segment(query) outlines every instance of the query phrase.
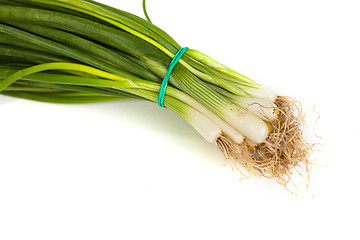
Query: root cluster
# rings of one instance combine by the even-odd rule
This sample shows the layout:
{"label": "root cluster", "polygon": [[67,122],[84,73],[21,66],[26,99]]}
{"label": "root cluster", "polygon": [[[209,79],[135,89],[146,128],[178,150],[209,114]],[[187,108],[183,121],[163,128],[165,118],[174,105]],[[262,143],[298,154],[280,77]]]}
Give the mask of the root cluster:
{"label": "root cluster", "polygon": [[281,185],[286,186],[291,179],[292,169],[304,168],[307,178],[309,171],[309,157],[311,150],[311,145],[303,138],[303,129],[304,121],[302,113],[301,105],[288,97],[279,96],[275,102],[279,111],[279,116],[276,121],[270,122],[272,129],[266,141],[256,146],[250,146],[245,143],[240,145],[233,142],[225,135],[219,137],[216,142],[219,148],[224,154],[226,158],[233,168],[238,170],[246,176],[258,175],[274,179]]}

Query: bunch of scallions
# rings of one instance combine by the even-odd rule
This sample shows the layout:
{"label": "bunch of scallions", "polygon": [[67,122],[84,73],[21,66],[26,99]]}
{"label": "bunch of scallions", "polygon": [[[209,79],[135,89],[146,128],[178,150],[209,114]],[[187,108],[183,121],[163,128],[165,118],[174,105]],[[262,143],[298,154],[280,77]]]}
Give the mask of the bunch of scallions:
{"label": "bunch of scallions", "polygon": [[[85,103],[134,99],[147,100],[156,103],[163,79],[167,72],[171,60],[181,47],[178,43],[162,30],[149,21],[124,11],[90,0],[0,0],[0,91],[2,95],[52,103]],[[172,71],[164,99],[164,106],[183,118],[208,141],[216,144],[232,167],[247,175],[265,176],[276,180],[284,186],[290,181],[291,170],[296,166],[307,167],[311,148],[303,137],[303,119],[299,104],[288,97],[281,96],[196,50],[188,49]]]}

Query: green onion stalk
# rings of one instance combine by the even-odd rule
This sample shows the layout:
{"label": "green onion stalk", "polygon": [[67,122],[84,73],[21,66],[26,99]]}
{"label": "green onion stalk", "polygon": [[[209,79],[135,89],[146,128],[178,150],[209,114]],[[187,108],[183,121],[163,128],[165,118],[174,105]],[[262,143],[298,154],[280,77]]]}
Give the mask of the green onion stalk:
{"label": "green onion stalk", "polygon": [[[144,8],[147,20],[121,10],[90,0],[0,0],[0,94],[15,97],[44,102],[61,103],[87,103],[136,99],[157,102],[161,84],[168,70],[170,62],[181,46],[164,31],[152,24]],[[303,122],[302,114],[298,103],[288,97],[280,96],[274,91],[263,87],[258,83],[223,65],[205,54],[193,49],[188,49],[174,68],[170,76],[164,99],[164,105],[185,120],[208,141],[215,143],[224,154],[231,166],[244,174],[261,175],[277,180],[280,184],[285,185],[290,181],[291,168],[304,164],[307,170],[309,153],[311,149],[304,139],[302,130]]]}

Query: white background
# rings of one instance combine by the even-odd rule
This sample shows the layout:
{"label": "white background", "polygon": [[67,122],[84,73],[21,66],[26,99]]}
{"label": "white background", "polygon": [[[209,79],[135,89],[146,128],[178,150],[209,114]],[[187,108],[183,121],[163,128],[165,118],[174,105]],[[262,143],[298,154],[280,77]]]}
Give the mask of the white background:
{"label": "white background", "polygon": [[[359,145],[359,87],[360,41],[359,32],[360,14],[357,0],[253,0],[249,1],[163,0],[148,0],[148,12],[153,22],[173,36],[181,45],[200,50],[282,95],[289,95],[303,103],[304,110],[308,112],[309,127],[306,131],[309,140],[323,143],[323,149],[312,157],[317,161],[311,174],[310,191],[302,178],[295,178],[299,187],[298,196],[293,195],[273,182],[263,179],[240,180],[241,176],[231,171],[215,145],[206,142],[185,122],[174,114],[151,103],[131,101],[82,105],[59,105],[32,102],[0,96],[0,239],[234,239],[359,239]],[[141,1],[107,1],[102,2],[142,16]],[[314,106],[321,117],[312,130],[317,114],[312,111]]]}

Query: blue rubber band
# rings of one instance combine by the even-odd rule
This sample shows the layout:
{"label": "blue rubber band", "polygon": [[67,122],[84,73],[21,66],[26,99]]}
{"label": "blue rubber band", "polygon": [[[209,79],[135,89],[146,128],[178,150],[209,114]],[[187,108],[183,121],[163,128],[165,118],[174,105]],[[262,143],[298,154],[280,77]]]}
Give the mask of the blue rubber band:
{"label": "blue rubber band", "polygon": [[159,91],[158,100],[158,105],[161,107],[166,108],[164,105],[164,98],[170,75],[173,69],[178,62],[182,56],[188,49],[188,47],[183,47],[185,48],[182,48],[176,53],[169,66],[166,74],[163,80],[161,87]]}

